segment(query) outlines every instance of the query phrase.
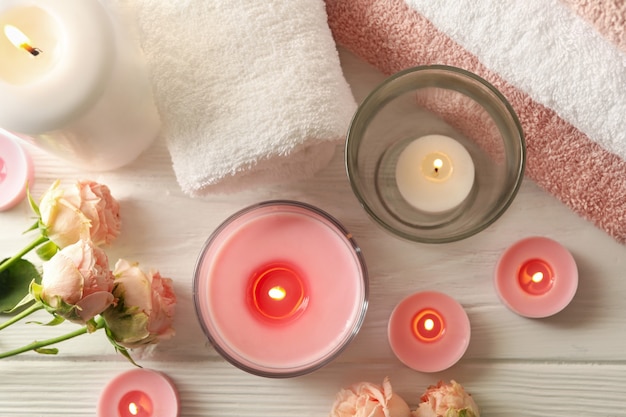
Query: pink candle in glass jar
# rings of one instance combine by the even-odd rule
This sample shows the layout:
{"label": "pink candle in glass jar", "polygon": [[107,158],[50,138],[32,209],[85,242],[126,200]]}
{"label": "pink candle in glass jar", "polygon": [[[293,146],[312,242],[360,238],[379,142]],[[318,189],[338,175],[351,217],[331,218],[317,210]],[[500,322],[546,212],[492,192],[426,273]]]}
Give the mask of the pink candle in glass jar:
{"label": "pink candle in glass jar", "polygon": [[228,218],[210,237],[201,254],[195,272],[194,299],[199,320],[207,336],[217,351],[234,365],[250,373],[271,377],[290,377],[308,373],[326,364],[342,351],[357,333],[363,321],[367,305],[368,283],[366,270],[360,250],[349,233],[334,219],[324,212],[307,204],[290,201],[269,201],[245,209]]}

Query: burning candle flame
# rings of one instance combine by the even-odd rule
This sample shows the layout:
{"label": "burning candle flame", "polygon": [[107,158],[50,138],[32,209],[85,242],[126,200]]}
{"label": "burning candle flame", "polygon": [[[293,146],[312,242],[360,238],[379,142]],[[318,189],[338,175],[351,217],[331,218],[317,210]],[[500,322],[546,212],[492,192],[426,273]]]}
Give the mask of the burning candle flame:
{"label": "burning candle flame", "polygon": [[129,412],[134,416],[138,415],[139,411],[139,407],[133,402],[132,401],[129,405]]}
{"label": "burning candle flame", "polygon": [[41,51],[37,48],[33,47],[30,43],[30,39],[20,30],[16,27],[11,25],[5,25],[4,30],[5,35],[8,39],[16,48],[20,48],[25,50],[34,56],[39,55]]}
{"label": "burning candle flame", "polygon": [[531,278],[533,282],[538,283],[542,281],[544,277],[543,273],[541,272],[537,272],[533,274]]}
{"label": "burning candle flame", "polygon": [[435,176],[438,176],[439,172],[439,171],[443,166],[443,161],[440,159],[438,158],[433,161],[434,173]]}
{"label": "burning candle flame", "polygon": [[268,292],[269,297],[275,300],[279,301],[285,298],[286,294],[286,290],[280,286],[276,286],[271,288]]}
{"label": "burning candle flame", "polygon": [[435,325],[434,321],[431,319],[426,319],[424,323],[424,328],[428,331],[432,331]]}

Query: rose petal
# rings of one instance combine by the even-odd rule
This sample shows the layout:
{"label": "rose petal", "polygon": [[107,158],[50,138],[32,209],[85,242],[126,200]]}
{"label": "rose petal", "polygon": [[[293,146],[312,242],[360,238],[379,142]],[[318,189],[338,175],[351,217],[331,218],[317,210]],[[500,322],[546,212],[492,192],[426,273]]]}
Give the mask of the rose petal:
{"label": "rose petal", "polygon": [[101,313],[113,303],[114,297],[111,293],[102,291],[94,293],[85,297],[76,304],[79,309],[78,314],[83,321],[87,321]]}

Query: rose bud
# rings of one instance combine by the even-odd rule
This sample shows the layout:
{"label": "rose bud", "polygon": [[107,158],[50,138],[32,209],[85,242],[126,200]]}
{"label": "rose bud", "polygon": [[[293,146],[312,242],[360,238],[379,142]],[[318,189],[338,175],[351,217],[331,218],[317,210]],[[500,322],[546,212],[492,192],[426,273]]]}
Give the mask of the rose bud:
{"label": "rose bud", "polygon": [[421,402],[414,413],[414,417],[480,417],[478,408],[471,395],[466,392],[462,385],[453,380],[450,384],[446,384],[441,381],[435,386],[430,386],[424,394],[420,397]]}
{"label": "rose bud", "polygon": [[58,179],[47,191],[43,196],[39,205],[40,221],[45,235],[61,249],[81,239],[89,239],[97,246],[104,244],[109,244],[118,236],[120,229],[119,203],[112,196],[107,186],[91,181],[79,181],[67,190],[60,189]]}
{"label": "rose bud", "polygon": [[347,389],[342,389],[338,394],[335,402],[330,413],[330,417],[410,417],[410,410],[406,402],[398,395],[392,392],[392,388],[389,379],[385,378],[381,387],[371,383],[363,382],[353,385]]}
{"label": "rose bud", "polygon": [[135,348],[149,344],[157,343],[174,335],[172,326],[176,301],[171,279],[162,277],[158,272],[145,273],[135,264],[131,264],[125,260],[121,259],[116,263],[113,274],[115,278],[113,293],[117,300],[116,304],[104,312],[103,316],[113,338],[120,345],[127,348]]}
{"label": "rose bud", "polygon": [[84,323],[103,311],[112,304],[114,298],[111,292],[113,288],[113,275],[108,266],[108,259],[105,252],[88,241],[80,240],[58,252],[47,262],[43,263],[41,290],[37,298],[56,314],[73,322]]}

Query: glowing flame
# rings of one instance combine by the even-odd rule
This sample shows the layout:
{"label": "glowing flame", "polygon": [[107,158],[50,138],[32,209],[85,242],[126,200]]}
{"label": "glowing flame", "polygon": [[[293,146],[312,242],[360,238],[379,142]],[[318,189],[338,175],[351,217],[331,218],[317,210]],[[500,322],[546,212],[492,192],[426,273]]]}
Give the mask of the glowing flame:
{"label": "glowing flame", "polygon": [[30,40],[24,33],[14,26],[10,25],[6,25],[4,28],[4,32],[6,36],[13,45],[19,48],[29,44]]}
{"label": "glowing flame", "polygon": [[268,292],[269,297],[275,300],[279,301],[285,298],[286,294],[286,290],[280,286],[276,286],[271,288]]}
{"label": "glowing flame", "polygon": [[23,32],[16,27],[11,25],[5,25],[4,30],[5,35],[8,39],[16,48],[20,48],[28,51],[31,55],[36,56],[41,52],[39,49],[35,48],[31,45],[30,40]]}
{"label": "glowing flame", "polygon": [[433,160],[434,176],[438,176],[439,174],[440,169],[443,167],[443,160],[439,158],[437,158]]}
{"label": "glowing flame", "polygon": [[425,330],[430,331],[432,331],[435,325],[434,321],[431,319],[426,319],[424,322],[424,326]]}
{"label": "glowing flame", "polygon": [[131,415],[135,416],[139,414],[139,407],[134,402],[130,402],[128,408]]}
{"label": "glowing flame", "polygon": [[543,273],[541,272],[537,272],[533,274],[531,278],[533,282],[538,283],[542,281],[544,277]]}

